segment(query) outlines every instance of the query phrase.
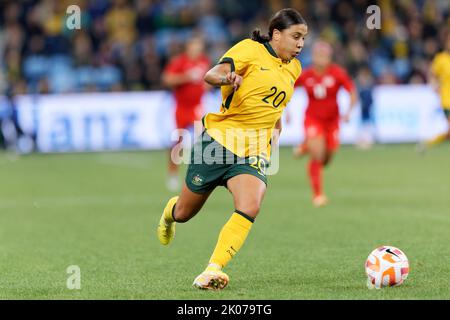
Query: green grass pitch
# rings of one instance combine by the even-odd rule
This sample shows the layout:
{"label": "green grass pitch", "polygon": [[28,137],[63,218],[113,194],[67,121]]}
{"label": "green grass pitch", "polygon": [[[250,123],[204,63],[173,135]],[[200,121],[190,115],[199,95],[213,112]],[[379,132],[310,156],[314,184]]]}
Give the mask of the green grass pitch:
{"label": "green grass pitch", "polygon": [[[213,250],[220,230],[233,211],[232,197],[225,188],[216,189],[202,210],[188,224],[178,224],[176,238],[167,248],[159,244],[155,232],[161,211],[171,194],[165,189],[166,151],[146,152],[34,155],[13,158],[0,152],[0,299],[450,299],[450,150],[448,145],[437,147],[424,156],[416,156],[411,145],[376,147],[369,151],[360,151],[348,146],[342,147],[330,168],[325,171],[325,189],[332,202],[328,207],[318,209],[312,208],[305,167],[306,159],[293,160],[290,148],[281,148],[281,164],[279,174],[269,177],[269,186],[261,211],[245,244],[225,270],[230,276],[229,286],[221,292],[200,291],[191,287],[192,281],[204,268]],[[401,287],[376,290],[367,290],[364,262],[370,252],[379,245],[392,245],[404,250],[410,261],[410,275]],[[70,290],[65,286],[69,275],[65,272],[69,265],[78,265],[81,271],[81,290]]]}

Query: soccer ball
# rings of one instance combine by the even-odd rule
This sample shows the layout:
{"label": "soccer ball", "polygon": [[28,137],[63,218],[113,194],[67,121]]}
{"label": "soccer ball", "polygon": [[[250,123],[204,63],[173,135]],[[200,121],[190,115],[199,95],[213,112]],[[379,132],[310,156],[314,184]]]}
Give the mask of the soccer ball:
{"label": "soccer ball", "polygon": [[390,286],[398,286],[406,280],[409,272],[409,263],[405,254],[398,248],[390,246],[381,246],[372,251],[366,260],[365,267],[366,273],[368,277],[367,281],[367,285],[370,290],[374,288],[378,289]]}

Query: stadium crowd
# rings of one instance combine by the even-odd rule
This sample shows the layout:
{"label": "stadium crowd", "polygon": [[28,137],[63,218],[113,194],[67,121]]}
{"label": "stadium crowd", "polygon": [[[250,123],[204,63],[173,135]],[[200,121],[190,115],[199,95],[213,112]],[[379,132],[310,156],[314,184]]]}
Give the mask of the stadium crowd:
{"label": "stadium crowd", "polygon": [[[360,70],[370,70],[378,83],[422,83],[426,81],[430,62],[435,53],[439,51],[445,34],[450,31],[450,5],[448,0],[383,0],[376,1],[360,0],[347,1],[338,0],[292,0],[286,1],[260,0],[129,0],[25,0],[0,2],[0,93],[11,89],[15,94],[37,92],[41,93],[134,90],[151,90],[163,88],[161,72],[170,58],[182,50],[183,40],[193,32],[204,36],[211,61],[216,61],[224,51],[234,43],[248,36],[255,26],[266,31],[265,23],[272,13],[284,7],[297,8],[307,20],[310,32],[300,59],[305,67],[311,62],[309,44],[319,37],[331,42],[335,50],[335,61],[346,67],[352,76],[357,77]],[[366,25],[368,6],[375,3],[381,8],[381,30],[369,30]],[[81,10],[81,29],[71,30],[67,26],[67,6],[77,4]]]}

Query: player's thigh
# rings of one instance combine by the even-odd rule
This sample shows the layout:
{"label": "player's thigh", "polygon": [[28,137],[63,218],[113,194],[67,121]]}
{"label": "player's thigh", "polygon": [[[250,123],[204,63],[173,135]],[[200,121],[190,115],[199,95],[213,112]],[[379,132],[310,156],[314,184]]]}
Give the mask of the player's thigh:
{"label": "player's thigh", "polygon": [[305,132],[306,144],[311,157],[311,158],[319,161],[323,161],[325,157],[326,151],[326,138],[323,126],[320,122],[306,118],[305,121]]}
{"label": "player's thigh", "polygon": [[234,203],[235,209],[240,211],[253,218],[255,218],[258,214],[265,194],[266,188],[266,184],[262,180],[251,174],[239,174],[227,180],[227,187],[233,196]]}
{"label": "player's thigh", "polygon": [[311,158],[315,160],[322,161],[322,162],[325,160],[327,148],[326,150],[326,140],[324,135],[322,134],[315,135],[317,136],[307,138],[307,147],[309,151]]}
{"label": "player's thigh", "polygon": [[174,215],[176,220],[179,222],[186,222],[198,213],[212,192],[212,190],[202,193],[198,193],[191,191],[187,186],[185,182],[182,188],[181,193],[176,203]]}

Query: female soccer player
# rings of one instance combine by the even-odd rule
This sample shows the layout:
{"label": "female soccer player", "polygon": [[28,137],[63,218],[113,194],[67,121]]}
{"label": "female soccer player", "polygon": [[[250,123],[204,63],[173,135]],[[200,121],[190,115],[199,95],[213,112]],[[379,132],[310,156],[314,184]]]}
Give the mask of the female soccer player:
{"label": "female soccer player", "polygon": [[[203,77],[210,67],[210,61],[204,53],[204,43],[202,39],[194,36],[187,41],[185,52],[171,59],[164,71],[163,76],[163,82],[169,87],[173,89],[173,93],[176,104],[175,107],[175,121],[177,129],[186,129],[193,133],[194,122],[201,119],[202,112],[201,100],[206,89],[206,85],[203,81]],[[181,137],[178,142],[170,148],[169,152],[167,188],[172,192],[179,191],[178,167],[172,159],[172,153],[181,141]]]}
{"label": "female soccer player", "polygon": [[441,105],[448,124],[447,132],[439,135],[430,140],[418,144],[417,149],[419,152],[423,152],[427,149],[442,142],[450,140],[450,33],[449,33],[444,44],[444,50],[436,55],[433,60],[431,65],[430,80],[431,84],[440,95]]}
{"label": "female soccer player", "polygon": [[209,85],[221,87],[222,103],[220,112],[207,114],[203,119],[204,131],[192,151],[190,164],[187,171],[185,183],[180,195],[170,199],[164,209],[158,228],[158,236],[161,243],[167,245],[174,237],[176,222],[183,223],[191,219],[201,208],[213,190],[220,185],[225,186],[233,196],[235,210],[221,231],[215,248],[205,270],[194,281],[193,286],[203,289],[222,289],[228,284],[229,278],[222,270],[242,246],[259,212],[266,189],[266,177],[265,172],[270,154],[271,139],[275,128],[281,129],[280,117],[294,91],[294,84],[301,72],[301,64],[295,57],[299,54],[303,46],[307,28],[306,22],[295,9],[282,9],[270,19],[269,35],[261,35],[258,29],[254,30],[251,39],[246,39],[238,43],[226,52],[217,65],[207,72],[204,79]]}
{"label": "female soccer player", "polygon": [[340,119],[337,98],[338,90],[343,86],[350,94],[350,106],[347,113],[341,119],[346,122],[349,120],[351,112],[357,101],[357,92],[353,83],[346,71],[336,64],[331,63],[332,55],[332,47],[326,42],[322,41],[318,41],[313,45],[312,52],[312,67],[305,69],[299,79],[297,80],[296,85],[302,85],[306,90],[309,102],[305,114],[304,126],[305,134],[305,142],[299,146],[295,153],[296,157],[309,153],[310,159],[308,166],[308,172],[313,193],[313,204],[317,207],[326,205],[329,202],[322,189],[322,168],[330,163],[333,155],[339,146],[339,121]]}

